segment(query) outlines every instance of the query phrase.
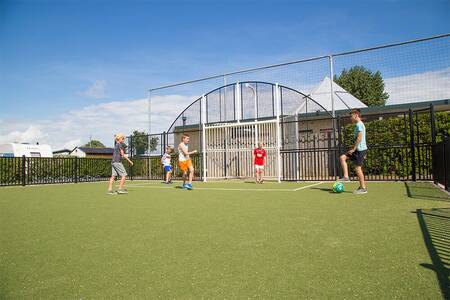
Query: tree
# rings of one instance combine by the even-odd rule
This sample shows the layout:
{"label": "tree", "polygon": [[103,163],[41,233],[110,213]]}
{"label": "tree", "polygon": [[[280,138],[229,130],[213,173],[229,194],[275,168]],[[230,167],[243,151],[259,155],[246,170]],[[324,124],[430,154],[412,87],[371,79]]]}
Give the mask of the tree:
{"label": "tree", "polygon": [[[141,132],[137,130],[134,130],[131,137],[130,147],[132,148],[135,155],[141,155],[146,153],[149,147],[149,141],[148,134],[145,132]],[[155,151],[157,147],[159,142],[159,138],[157,137],[151,137],[150,140],[150,152]]]}
{"label": "tree", "polygon": [[363,66],[354,66],[348,70],[344,69],[339,76],[334,76],[334,81],[348,92],[368,106],[374,106],[385,105],[386,101],[389,97],[388,93],[384,91],[385,84],[379,71],[373,72],[367,69]]}
{"label": "tree", "polygon": [[99,141],[97,140],[91,140],[91,141],[81,147],[94,148],[105,148],[105,145]]}

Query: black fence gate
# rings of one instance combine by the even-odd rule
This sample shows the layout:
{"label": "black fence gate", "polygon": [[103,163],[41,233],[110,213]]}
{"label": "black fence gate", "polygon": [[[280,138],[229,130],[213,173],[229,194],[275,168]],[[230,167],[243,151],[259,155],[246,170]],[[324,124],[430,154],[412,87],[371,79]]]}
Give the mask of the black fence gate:
{"label": "black fence gate", "polygon": [[447,136],[444,140],[432,146],[433,164],[433,181],[437,184],[442,185],[448,191],[450,191],[450,140]]}

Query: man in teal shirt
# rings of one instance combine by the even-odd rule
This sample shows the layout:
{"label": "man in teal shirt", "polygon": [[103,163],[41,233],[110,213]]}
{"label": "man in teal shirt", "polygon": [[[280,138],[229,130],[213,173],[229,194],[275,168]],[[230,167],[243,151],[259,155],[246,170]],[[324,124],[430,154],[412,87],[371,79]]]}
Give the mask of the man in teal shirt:
{"label": "man in teal shirt", "polygon": [[367,156],[366,133],[365,125],[361,120],[361,113],[359,109],[353,109],[350,114],[352,122],[355,123],[354,135],[355,141],[353,147],[346,153],[340,156],[340,161],[343,171],[343,176],[339,181],[350,181],[348,173],[348,167],[346,162],[349,158],[355,165],[355,171],[358,177],[360,185],[359,188],[354,191],[355,194],[367,194],[367,189],[362,168],[364,162]]}

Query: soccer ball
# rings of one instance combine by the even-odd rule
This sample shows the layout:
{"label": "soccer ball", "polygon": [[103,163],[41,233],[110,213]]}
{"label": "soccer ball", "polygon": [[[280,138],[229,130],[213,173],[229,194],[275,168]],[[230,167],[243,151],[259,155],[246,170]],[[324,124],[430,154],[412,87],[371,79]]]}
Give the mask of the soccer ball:
{"label": "soccer ball", "polygon": [[333,192],[336,193],[342,193],[344,190],[344,186],[342,182],[335,182],[333,185]]}

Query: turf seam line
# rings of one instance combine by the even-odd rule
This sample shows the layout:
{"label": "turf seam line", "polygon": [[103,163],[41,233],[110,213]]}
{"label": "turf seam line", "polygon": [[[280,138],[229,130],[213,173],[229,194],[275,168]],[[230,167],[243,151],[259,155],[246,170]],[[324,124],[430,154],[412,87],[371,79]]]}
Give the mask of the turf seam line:
{"label": "turf seam line", "polygon": [[[241,189],[237,188],[207,188],[195,187],[194,190],[210,190],[231,191],[279,191],[291,192],[295,190],[292,189],[260,189],[244,188]],[[153,186],[151,186],[153,185],[129,185],[128,188],[134,188],[132,187],[143,188],[147,188],[166,189],[172,189],[176,190],[176,188],[174,187]]]}
{"label": "turf seam line", "polygon": [[313,184],[298,188],[297,188],[292,191],[297,191],[309,188],[315,186],[319,185],[323,183],[323,181],[321,181],[321,182]]}
{"label": "turf seam line", "polygon": [[[272,191],[281,192],[279,191],[286,192],[293,192],[305,189],[322,184],[324,182],[319,182],[317,183],[311,184],[309,185],[294,189],[266,189],[260,188],[262,189],[248,188],[217,188],[209,187],[211,188],[205,187],[198,187],[194,189],[196,190],[209,190],[230,191]],[[166,189],[175,189],[175,187],[156,186],[154,185],[130,185],[127,187],[131,188],[135,187],[140,188],[147,188]]]}

